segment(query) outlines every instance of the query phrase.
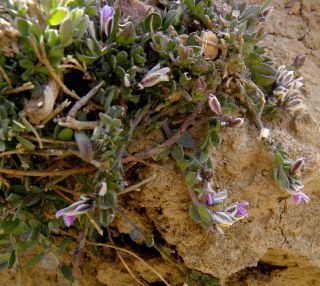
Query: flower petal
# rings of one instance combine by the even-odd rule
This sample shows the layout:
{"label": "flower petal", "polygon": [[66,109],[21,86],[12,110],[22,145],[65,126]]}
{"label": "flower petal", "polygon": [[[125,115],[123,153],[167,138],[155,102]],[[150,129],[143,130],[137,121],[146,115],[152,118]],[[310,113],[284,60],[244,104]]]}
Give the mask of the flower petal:
{"label": "flower petal", "polygon": [[64,222],[66,225],[66,226],[70,227],[76,218],[76,216],[70,216],[64,215],[63,218]]}

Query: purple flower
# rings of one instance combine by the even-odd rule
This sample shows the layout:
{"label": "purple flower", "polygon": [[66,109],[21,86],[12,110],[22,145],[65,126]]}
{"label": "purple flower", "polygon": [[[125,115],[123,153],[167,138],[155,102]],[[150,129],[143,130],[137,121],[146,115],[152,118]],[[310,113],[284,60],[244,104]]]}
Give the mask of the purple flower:
{"label": "purple flower", "polygon": [[209,206],[210,206],[221,203],[227,198],[227,190],[226,192],[225,190],[218,193],[208,192],[206,195],[206,205]]}
{"label": "purple flower", "polygon": [[76,202],[67,207],[56,212],[56,217],[58,217],[62,216],[66,226],[70,227],[72,223],[73,223],[77,216],[87,212],[93,208],[94,202],[90,197],[82,196],[79,201]]}
{"label": "purple flower", "polygon": [[248,216],[248,212],[244,207],[248,206],[250,204],[247,202],[241,202],[236,205],[236,209],[237,211],[235,215],[237,217],[242,217],[240,218],[246,217]]}
{"label": "purple flower", "polygon": [[76,218],[76,216],[70,216],[64,215],[63,218],[64,222],[66,226],[70,227]]}
{"label": "purple flower", "polygon": [[107,5],[105,5],[100,11],[100,23],[101,31],[104,31],[106,36],[110,36],[111,32],[112,32],[114,19],[114,9],[111,7]]}
{"label": "purple flower", "polygon": [[214,204],[214,195],[212,194],[207,194],[206,197],[206,205],[210,206]]}
{"label": "purple flower", "polygon": [[310,200],[310,199],[307,195],[302,192],[301,192],[297,195],[293,195],[294,200],[296,204],[299,204],[302,200],[306,202],[307,204]]}

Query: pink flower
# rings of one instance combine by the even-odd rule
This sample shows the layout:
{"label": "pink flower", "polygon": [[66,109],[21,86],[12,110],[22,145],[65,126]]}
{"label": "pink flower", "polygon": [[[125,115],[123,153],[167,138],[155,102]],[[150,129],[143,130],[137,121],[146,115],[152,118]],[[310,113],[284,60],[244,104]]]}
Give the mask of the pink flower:
{"label": "pink flower", "polygon": [[306,202],[307,204],[310,200],[310,199],[307,195],[302,192],[301,192],[297,195],[293,195],[294,200],[296,204],[299,204],[302,200]]}

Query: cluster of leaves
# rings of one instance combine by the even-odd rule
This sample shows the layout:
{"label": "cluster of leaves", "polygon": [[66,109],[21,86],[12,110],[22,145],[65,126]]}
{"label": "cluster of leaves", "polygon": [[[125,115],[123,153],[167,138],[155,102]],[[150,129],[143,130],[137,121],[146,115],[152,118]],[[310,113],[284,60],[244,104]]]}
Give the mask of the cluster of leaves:
{"label": "cluster of leaves", "polygon": [[[243,121],[231,114],[239,114],[239,106],[243,105],[249,109],[258,128],[262,128],[261,117],[265,101],[273,96],[273,89],[277,87],[276,76],[276,64],[265,54],[266,50],[256,44],[265,34],[259,24],[268,14],[268,3],[262,6],[238,7],[227,11],[216,2],[188,0],[170,3],[167,10],[152,12],[136,26],[127,18],[122,17],[120,9],[108,7],[108,19],[103,18],[95,0],[42,0],[38,3],[9,0],[5,19],[18,29],[17,44],[20,52],[9,58],[0,53],[0,192],[1,223],[0,243],[5,252],[1,255],[1,268],[11,268],[20,265],[19,253],[41,245],[45,251],[29,261],[25,267],[30,267],[46,257],[59,257],[73,240],[69,237],[60,242],[57,236],[64,227],[63,221],[54,215],[63,216],[67,224],[74,221],[73,227],[81,232],[80,245],[73,253],[80,256],[85,240],[96,241],[118,214],[127,220],[118,203],[119,196],[126,193],[127,180],[130,176],[130,163],[144,159],[160,160],[169,156],[175,160],[185,179],[192,201],[190,211],[192,218],[206,228],[229,226],[239,219],[236,204],[220,212],[212,212],[203,200],[207,194],[216,194],[208,187],[213,175],[213,165],[210,154],[210,148],[221,145],[221,133],[225,128],[237,126]],[[156,129],[162,129],[167,139],[156,147],[134,154],[128,154],[128,146],[133,136],[142,136]],[[208,96],[215,93],[222,110],[213,116],[208,107]],[[206,133],[203,138],[194,138],[188,127],[205,125]],[[132,237],[142,236],[150,247],[156,245],[132,223]],[[189,284],[204,285],[207,278],[190,273]],[[60,270],[69,280],[73,279],[69,269],[57,261]]]}

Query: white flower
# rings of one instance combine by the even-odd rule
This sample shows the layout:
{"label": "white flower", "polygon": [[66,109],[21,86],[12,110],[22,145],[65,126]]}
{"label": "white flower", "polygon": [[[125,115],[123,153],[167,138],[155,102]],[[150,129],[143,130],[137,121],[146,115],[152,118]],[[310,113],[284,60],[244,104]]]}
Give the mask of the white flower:
{"label": "white flower", "polygon": [[143,89],[147,87],[151,87],[159,83],[159,82],[168,81],[169,81],[169,76],[166,74],[170,72],[170,68],[166,67],[162,68],[160,68],[160,64],[158,64],[149,71],[142,80],[139,84],[139,86],[142,90]]}

